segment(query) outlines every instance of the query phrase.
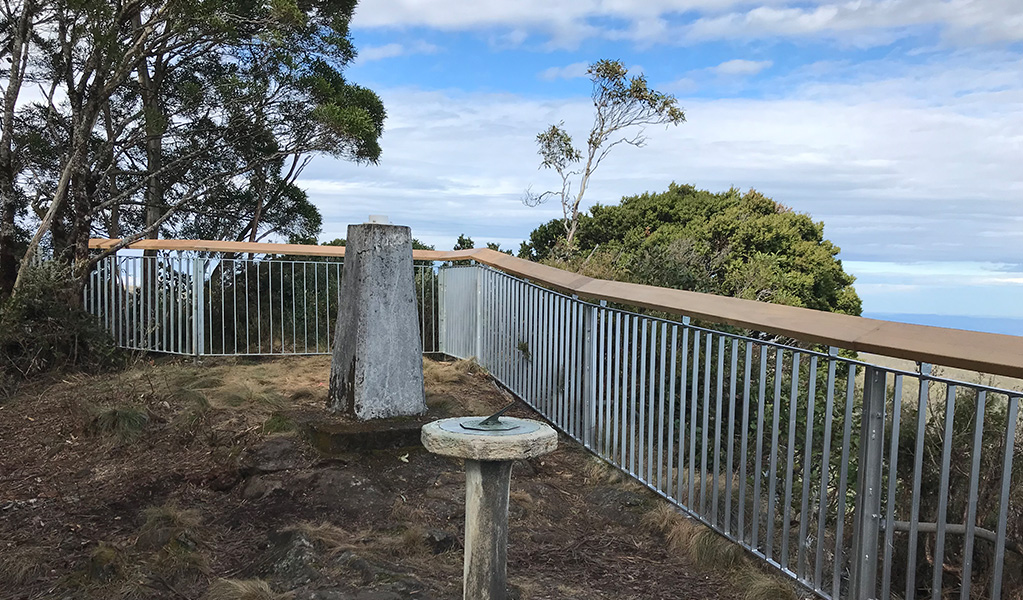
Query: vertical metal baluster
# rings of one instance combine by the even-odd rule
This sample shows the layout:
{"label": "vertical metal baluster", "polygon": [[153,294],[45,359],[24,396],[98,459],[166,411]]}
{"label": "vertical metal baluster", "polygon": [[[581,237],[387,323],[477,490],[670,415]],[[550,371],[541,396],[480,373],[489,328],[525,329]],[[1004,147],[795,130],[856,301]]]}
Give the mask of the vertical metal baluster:
{"label": "vertical metal baluster", "polygon": [[303,329],[304,351],[305,355],[309,353],[308,336],[308,301],[309,297],[308,290],[307,271],[308,261],[303,261],[302,264],[303,286]]}
{"label": "vertical metal baluster", "polygon": [[622,371],[623,341],[623,328],[621,314],[615,310],[612,334],[614,361],[612,373],[613,383],[613,426],[611,460],[617,464],[621,464],[619,448],[620,448],[621,416],[621,391],[623,383]]}
{"label": "vertical metal baluster", "polygon": [[[976,406],[974,430],[974,441],[972,450],[969,494],[967,499],[968,505],[966,520],[965,545],[962,568],[962,577],[961,600],[969,600],[972,583],[973,551],[974,550],[980,469],[984,424],[985,419],[986,391],[978,389],[976,399]],[[889,527],[892,522],[889,518]],[[889,477],[894,481],[894,476]],[[895,471],[893,466],[893,476]]]}
{"label": "vertical metal baluster", "polygon": [[263,261],[255,262],[256,270],[255,276],[257,287],[256,303],[257,313],[257,355],[262,353],[262,339],[261,332],[262,316],[261,285],[261,277],[259,271]]}
{"label": "vertical metal baluster", "polygon": [[791,368],[791,384],[789,400],[789,417],[787,453],[784,497],[782,516],[782,530],[781,564],[786,570],[790,568],[789,557],[791,510],[793,481],[798,403],[798,393],[799,367],[802,353],[794,352]]}
{"label": "vertical metal baluster", "polygon": [[696,506],[695,489],[697,474],[696,470],[697,464],[696,444],[697,440],[697,406],[699,402],[699,380],[700,358],[700,330],[694,330],[693,335],[692,379],[691,386],[689,436],[689,474],[687,503],[690,509],[694,511]]}
{"label": "vertical metal baluster", "polygon": [[642,363],[640,346],[638,342],[639,322],[639,316],[633,316],[632,321],[631,372],[628,391],[629,407],[629,463],[628,472],[634,476],[637,472],[637,408],[636,404],[638,391],[637,380],[637,366]]}
{"label": "vertical metal baluster", "polygon": [[658,490],[664,491],[663,467],[664,459],[664,430],[665,410],[665,401],[666,355],[667,323],[662,322],[661,325],[659,367],[659,402],[657,414],[658,431],[657,434],[657,473],[656,471],[657,482],[656,486]]}
{"label": "vertical metal baluster", "polygon": [[1006,417],[1006,434],[1004,440],[1004,449],[998,517],[998,522],[996,528],[996,536],[991,594],[992,600],[998,600],[1002,597],[1001,593],[1005,555],[1007,523],[1012,476],[1012,466],[1015,449],[1019,396],[1009,396]]}
{"label": "vertical metal baluster", "polygon": [[571,342],[571,352],[568,363],[569,381],[568,407],[569,433],[577,440],[581,439],[579,423],[581,396],[579,392],[579,385],[581,378],[579,374],[579,368],[581,364],[579,349],[579,335],[582,329],[581,325],[580,302],[574,298],[569,301],[571,309],[571,314],[569,338]]}
{"label": "vertical metal baluster", "polygon": [[539,356],[537,376],[536,406],[544,416],[549,416],[547,409],[547,382],[549,377],[548,358],[550,343],[549,325],[550,313],[548,294],[545,290],[538,290],[540,311],[539,316],[539,327],[537,347]]}
{"label": "vertical metal baluster", "polygon": [[639,349],[637,351],[637,361],[639,365],[639,384],[637,389],[638,421],[637,453],[638,457],[636,464],[639,479],[645,482],[649,481],[644,459],[646,454],[647,439],[646,430],[646,410],[647,396],[646,392],[648,364],[647,356],[652,350],[652,344],[648,336],[647,319],[642,317]]}
{"label": "vertical metal baluster", "polygon": [[882,579],[882,598],[891,598],[891,578],[892,558],[894,547],[894,512],[895,508],[896,486],[898,478],[898,462],[903,378],[903,374],[895,374],[895,383],[893,401],[890,447],[889,451],[888,482],[886,501],[885,531]]}
{"label": "vertical metal baluster", "polygon": [[333,350],[334,332],[331,328],[330,300],[332,295],[330,285],[330,273],[333,263],[329,262],[324,264],[325,274],[325,335],[326,339],[327,353],[332,353]]}
{"label": "vertical metal baluster", "polygon": [[[267,303],[268,321],[269,354],[274,354],[274,342],[273,338],[275,333],[273,318],[274,302],[272,268],[274,261],[269,259],[267,262],[268,271],[267,275],[268,279],[268,301]],[[279,290],[277,293],[283,297],[283,290]]]}
{"label": "vertical metal baluster", "polygon": [[[817,355],[811,355],[808,379],[808,386],[806,420],[806,426],[803,449],[803,471],[802,496],[799,521],[800,525],[798,541],[797,566],[797,575],[800,580],[806,581],[806,560],[808,527],[810,519],[809,493],[812,473],[813,435],[815,420],[816,386],[817,379],[818,359]],[[822,464],[822,471],[827,466]]]}
{"label": "vertical metal baluster", "polygon": [[700,516],[706,516],[706,499],[708,472],[709,421],[712,357],[713,351],[713,335],[706,332],[705,337],[704,361],[702,415],[701,471],[700,484]]}
{"label": "vertical metal baluster", "polygon": [[737,537],[740,541],[746,541],[745,526],[747,475],[747,465],[749,461],[748,450],[749,426],[749,412],[751,385],[751,373],[753,346],[752,341],[747,341],[745,345],[744,359],[743,388],[742,403],[743,401],[740,449],[738,508]]}
{"label": "vertical metal baluster", "polygon": [[823,445],[821,459],[821,482],[818,499],[818,514],[815,569],[813,583],[813,588],[818,591],[822,590],[824,538],[826,529],[827,491],[829,482],[830,464],[830,450],[832,438],[834,389],[836,377],[836,364],[837,348],[831,347],[829,351],[825,412],[825,423],[823,437]]}
{"label": "vertical metal baluster", "polygon": [[718,339],[717,362],[716,393],[714,419],[714,445],[713,470],[711,475],[712,497],[712,516],[711,521],[715,527],[719,527],[718,516],[719,489],[721,485],[720,460],[721,448],[722,412],[723,404],[725,337],[719,334]]}
{"label": "vertical metal baluster", "polygon": [[727,478],[725,482],[725,502],[724,515],[725,519],[724,530],[726,535],[731,535],[732,511],[732,490],[734,483],[733,461],[735,425],[736,388],[738,361],[738,339],[733,337],[731,347],[728,404],[728,419],[726,465]]}
{"label": "vertical metal baluster", "polygon": [[231,260],[231,268],[232,290],[233,297],[232,306],[232,325],[234,354],[238,354],[237,345],[238,347],[238,326],[237,283],[237,260]]}
{"label": "vertical metal baluster", "polygon": [[[679,471],[676,467],[674,438],[675,438],[676,380],[676,368],[678,336],[678,327],[674,322],[671,326],[671,334],[668,383],[667,391],[669,404],[667,413],[662,413],[662,418],[666,418],[668,422],[667,443],[668,441],[667,458],[668,462],[667,469],[667,481],[662,491],[671,497],[677,485],[672,485],[674,478],[679,478]],[[674,496],[677,501],[678,496]]]}
{"label": "vertical metal baluster", "polygon": [[565,390],[565,338],[564,333],[566,317],[564,297],[559,294],[556,298],[555,335],[557,342],[557,347],[555,357],[555,376],[554,399],[555,403],[552,409],[553,421],[564,431],[563,409]]}
{"label": "vertical metal baluster", "polygon": [[856,365],[850,364],[847,380],[846,403],[844,415],[839,487],[837,496],[838,512],[836,519],[835,546],[832,581],[832,598],[839,598],[843,573],[844,533],[846,506],[846,495],[848,480],[848,466],[851,438],[852,416],[855,392]]}
{"label": "vertical metal baluster", "polygon": [[614,376],[613,367],[614,351],[612,343],[615,333],[614,313],[607,308],[608,302],[601,301],[602,310],[601,325],[604,337],[604,355],[598,358],[601,363],[601,385],[603,389],[600,401],[604,403],[604,426],[601,430],[603,451],[601,456],[607,459],[611,459],[611,439],[614,429],[612,423],[614,419],[614,406],[611,401],[615,388],[612,378]]}
{"label": "vertical metal baluster", "polygon": [[184,307],[188,304],[186,296],[190,287],[185,284],[186,273],[192,272],[190,268],[186,270],[186,261],[179,252],[177,257],[178,261],[178,265],[177,278],[178,282],[177,291],[178,327],[178,352],[183,354],[187,352],[189,342],[188,335],[189,330],[187,314]]}
{"label": "vertical metal baluster", "polygon": [[295,261],[289,261],[291,265],[291,273],[292,311],[291,315],[292,327],[292,352],[297,354],[297,336],[296,323],[297,321],[295,283]]}
{"label": "vertical metal baluster", "polygon": [[932,594],[932,600],[941,600],[942,594],[942,584],[947,516],[951,456],[953,433],[953,426],[957,386],[950,384],[946,384],[946,411],[939,490],[939,500],[936,538],[933,563]]}
{"label": "vertical metal baluster", "polygon": [[321,352],[320,348],[319,327],[319,279],[318,275],[319,267],[319,263],[313,263],[314,277],[314,334],[316,353]]}
{"label": "vertical metal baluster", "polygon": [[765,406],[768,351],[767,346],[761,344],[760,351],[758,390],[757,436],[755,461],[753,511],[754,520],[752,526],[751,547],[754,551],[758,551],[759,533],[762,510],[762,502],[761,489]]}
{"label": "vertical metal baluster", "polygon": [[[683,317],[682,324],[682,353],[679,371],[680,375],[679,386],[679,428],[678,461],[676,480],[676,490],[675,499],[682,502],[684,478],[686,464],[684,460],[686,447],[686,426],[688,383],[687,379],[688,375],[689,337],[689,317]],[[685,505],[690,507],[691,501],[687,498]]]}
{"label": "vertical metal baluster", "polygon": [[782,404],[781,389],[783,370],[783,348],[777,348],[775,359],[774,384],[774,394],[772,406],[772,432],[771,451],[769,463],[768,498],[768,503],[766,529],[766,548],[765,555],[768,560],[773,560],[775,540],[774,533],[776,516],[777,461],[780,427],[780,408]]}
{"label": "vertical metal baluster", "polygon": [[281,340],[281,352],[282,354],[286,352],[285,312],[284,297],[285,293],[284,276],[284,261],[279,261],[279,278],[280,287],[279,292],[280,300],[279,304],[280,310]]}
{"label": "vertical metal baluster", "polygon": [[648,349],[649,359],[645,370],[647,374],[646,391],[646,399],[643,403],[646,413],[646,473],[645,480],[649,485],[654,485],[654,471],[653,466],[654,450],[656,393],[656,373],[657,325],[656,321],[649,320],[650,324],[649,330]]}
{"label": "vertical metal baluster", "polygon": [[654,451],[656,392],[656,359],[657,337],[657,322],[650,320],[648,347],[649,360],[645,369],[647,376],[647,381],[644,387],[646,391],[646,398],[643,404],[646,411],[646,432],[645,436],[646,446],[646,457],[645,479],[648,484],[654,485],[654,471],[653,467]]}

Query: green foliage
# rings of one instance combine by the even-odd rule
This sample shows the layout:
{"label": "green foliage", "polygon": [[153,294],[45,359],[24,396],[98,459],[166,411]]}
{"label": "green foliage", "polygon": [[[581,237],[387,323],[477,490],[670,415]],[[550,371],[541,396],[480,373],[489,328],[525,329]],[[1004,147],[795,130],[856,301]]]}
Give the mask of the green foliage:
{"label": "green foliage", "polygon": [[90,425],[90,429],[98,434],[116,437],[123,442],[135,441],[143,432],[150,420],[148,412],[143,408],[125,405],[102,408],[97,411]]}
{"label": "green foliage", "polygon": [[456,250],[474,249],[474,243],[472,239],[464,234],[460,234],[452,250]]}
{"label": "green foliage", "polygon": [[[951,448],[952,461],[946,494],[948,523],[965,523],[970,499],[971,472],[976,430],[982,416],[976,526],[992,531],[998,531],[999,502],[1003,482],[1002,471],[1006,448],[1006,433],[1008,422],[1008,399],[1002,394],[987,393],[982,411],[977,389],[957,386],[953,407],[948,406],[940,386],[932,385],[929,397],[925,399],[920,500],[920,522],[937,522],[939,500],[943,497],[940,478],[943,450],[947,441]],[[912,490],[919,413],[915,404],[907,404],[902,412],[899,442],[898,471],[899,487]],[[1003,583],[1006,589],[1023,589],[1023,572],[1009,565],[1019,564],[1023,555],[1017,554],[1023,539],[1023,517],[1018,506],[1011,502],[1006,531],[1008,548],[1017,548],[1017,553],[1007,553],[1005,567],[1007,576]],[[989,551],[974,552],[972,579],[974,588],[983,594],[992,576],[993,562]],[[917,575],[918,585],[929,585],[930,563],[922,553],[917,556],[917,564],[907,566],[904,547],[899,546],[895,556],[896,576],[901,575],[906,568],[913,568],[926,576]],[[1023,469],[1013,468],[1008,483],[1010,498],[1023,498]],[[965,558],[962,545],[956,543],[946,546],[945,565],[961,565]],[[1009,451],[1015,465],[1023,458],[1023,438],[1018,433],[1015,442]],[[913,495],[906,493],[896,497],[897,508],[902,515],[908,515]],[[944,586],[960,587],[959,569],[946,569]],[[946,441],[945,424],[948,409],[953,412],[951,438]],[[929,537],[921,534],[918,547],[924,547]],[[921,596],[931,590],[919,590]]]}
{"label": "green foliage", "polygon": [[558,219],[534,229],[519,256],[578,270],[594,262],[607,265],[604,275],[614,279],[858,315],[862,305],[852,285],[855,278],[844,271],[835,245],[823,237],[823,224],[790,209],[753,190],[743,194],[734,189],[717,194],[672,183],[666,192],[626,197],[617,205],[592,207],[589,214],[581,216],[574,251],[566,253]]}
{"label": "green foliage", "polygon": [[[542,168],[554,170],[561,180],[561,188],[537,194],[527,190],[524,203],[533,207],[552,197],[557,198],[562,206],[563,217],[560,221],[564,231],[567,247],[572,248],[580,217],[579,208],[593,173],[612,148],[621,143],[641,147],[646,142],[641,127],[653,124],[679,125],[685,121],[684,112],[673,96],[650,89],[643,74],[631,77],[621,61],[604,59],[591,64],[587,71],[592,83],[591,95],[595,111],[594,123],[587,139],[585,152],[575,148],[571,135],[563,129],[564,123],[552,125],[536,136]],[[581,167],[574,166],[582,161]]]}
{"label": "green foliage", "polygon": [[0,319],[0,394],[11,389],[21,380],[54,370],[71,369],[101,370],[123,364],[124,356],[115,346],[113,341],[92,316],[82,309],[76,301],[80,294],[68,271],[53,264],[45,264],[28,271],[21,293],[5,302]]}

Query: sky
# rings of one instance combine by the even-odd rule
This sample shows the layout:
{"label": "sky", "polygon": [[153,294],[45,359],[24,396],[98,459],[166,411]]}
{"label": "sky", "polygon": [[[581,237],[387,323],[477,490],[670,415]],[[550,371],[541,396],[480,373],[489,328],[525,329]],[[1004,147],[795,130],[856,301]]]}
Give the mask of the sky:
{"label": "sky", "polygon": [[459,234],[515,250],[536,225],[561,215],[557,201],[531,209],[521,202],[526,190],[554,189],[557,175],[540,169],[534,136],[559,121],[581,145],[586,140],[593,113],[586,65],[602,58],[622,60],[632,74],[644,73],[652,88],[676,95],[688,121],[677,127],[648,127],[646,147],[617,146],[595,173],[583,204],[612,204],[631,194],[665,191],[672,181],[714,191],[752,188],[825,224],[825,236],[840,247],[844,268],[855,276],[865,313],[909,320],[921,315],[957,316],[961,327],[1023,318],[1023,0],[855,0],[838,2],[775,0],[514,0],[362,0],[351,25],[359,56],[346,72],[349,80],[377,91],[388,110],[379,165],[358,165],[317,157],[299,180],[324,215],[323,240],[345,236],[346,226],[378,213],[413,229],[413,236],[440,249],[451,248]]}

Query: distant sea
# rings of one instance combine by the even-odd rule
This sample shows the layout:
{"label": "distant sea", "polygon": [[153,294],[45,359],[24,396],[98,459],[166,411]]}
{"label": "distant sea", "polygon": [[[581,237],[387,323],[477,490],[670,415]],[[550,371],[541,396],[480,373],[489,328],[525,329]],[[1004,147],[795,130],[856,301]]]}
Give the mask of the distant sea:
{"label": "distant sea", "polygon": [[1023,336],[1023,319],[1011,318],[960,316],[925,314],[895,313],[864,313],[863,317],[915,324],[987,332]]}

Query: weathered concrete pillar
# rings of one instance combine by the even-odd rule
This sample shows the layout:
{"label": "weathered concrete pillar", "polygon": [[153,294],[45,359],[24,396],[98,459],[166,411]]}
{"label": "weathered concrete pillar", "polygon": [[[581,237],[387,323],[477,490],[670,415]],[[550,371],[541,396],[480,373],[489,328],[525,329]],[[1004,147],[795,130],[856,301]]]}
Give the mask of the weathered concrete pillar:
{"label": "weathered concrete pillar", "polygon": [[466,481],[465,545],[463,579],[463,600],[505,600],[507,593],[506,567],[510,479],[513,460],[538,456],[554,451],[557,444],[557,433],[548,425],[534,421],[509,417],[492,425],[481,424],[485,419],[464,417],[436,421],[422,427],[422,441],[427,450],[437,454],[465,459]]}
{"label": "weathered concrete pillar", "polygon": [[331,370],[328,407],[364,420],[369,419],[423,414],[426,410],[423,381],[420,337],[412,255],[411,233],[408,227],[376,223],[349,225]]}

